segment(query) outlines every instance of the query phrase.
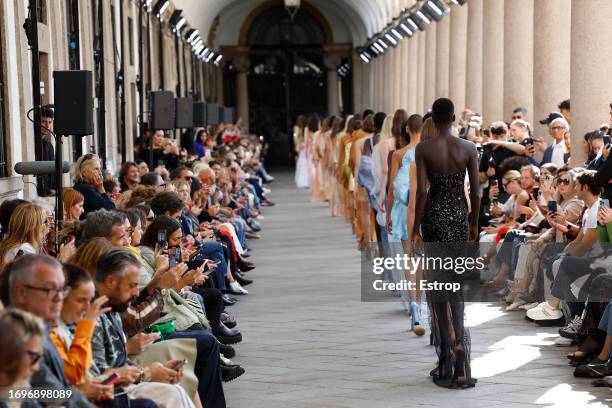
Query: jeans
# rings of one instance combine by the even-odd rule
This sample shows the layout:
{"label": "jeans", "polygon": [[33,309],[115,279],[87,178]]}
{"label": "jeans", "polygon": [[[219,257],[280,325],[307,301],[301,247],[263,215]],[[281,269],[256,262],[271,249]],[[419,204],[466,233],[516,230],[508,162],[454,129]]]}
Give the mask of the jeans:
{"label": "jeans", "polygon": [[206,331],[201,325],[197,324],[184,331],[177,331],[168,336],[168,339],[177,339],[192,338],[196,340],[197,354],[194,371],[198,380],[198,393],[203,406],[209,408],[225,408],[226,406],[221,376],[219,343],[210,331]]}
{"label": "jeans", "polygon": [[224,254],[223,246],[219,242],[213,241],[207,241],[200,244],[200,249],[202,253],[206,258],[211,259],[215,262],[219,262],[213,274],[220,290],[225,290],[226,288],[225,276],[227,271],[227,261]]}

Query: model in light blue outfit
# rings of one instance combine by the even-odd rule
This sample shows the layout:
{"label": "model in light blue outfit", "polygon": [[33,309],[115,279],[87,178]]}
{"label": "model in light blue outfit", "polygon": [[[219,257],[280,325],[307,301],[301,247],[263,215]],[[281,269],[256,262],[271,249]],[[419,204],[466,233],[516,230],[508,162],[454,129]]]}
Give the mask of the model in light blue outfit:
{"label": "model in light blue outfit", "polygon": [[392,239],[396,242],[409,240],[407,224],[407,213],[409,201],[410,189],[410,167],[415,158],[415,149],[413,148],[405,153],[402,159],[402,164],[394,180],[394,200],[391,213],[392,229]]}

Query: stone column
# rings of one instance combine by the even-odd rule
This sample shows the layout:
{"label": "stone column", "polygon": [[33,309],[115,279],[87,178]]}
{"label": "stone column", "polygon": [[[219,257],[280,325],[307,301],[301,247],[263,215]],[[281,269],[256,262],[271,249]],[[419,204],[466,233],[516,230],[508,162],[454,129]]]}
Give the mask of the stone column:
{"label": "stone column", "polygon": [[425,32],[426,33],[425,44],[425,83],[424,106],[425,111],[431,107],[435,99],[436,89],[436,57],[437,33],[435,23],[433,23],[428,25]]}
{"label": "stone column", "polygon": [[249,70],[249,58],[246,56],[234,60],[234,65],[237,70],[237,118],[242,118],[242,121],[248,131],[249,125],[249,106],[248,83],[247,74]]}
{"label": "stone column", "polygon": [[533,94],[534,38],[534,0],[514,0],[505,2],[504,15],[504,112],[503,120],[511,121],[513,109],[519,106],[527,108],[527,121],[533,121]]}
{"label": "stone column", "polygon": [[442,97],[449,97],[449,83],[450,61],[450,23],[451,16],[445,16],[441,21],[435,24],[436,30],[436,78],[435,99]]}
{"label": "stone column", "polygon": [[534,19],[537,23],[534,27],[534,112],[532,116],[534,130],[536,135],[551,141],[547,127],[539,124],[538,121],[546,117],[549,112],[558,110],[557,106],[561,101],[570,98],[570,72],[572,0],[537,0],[534,4]]}
{"label": "stone column", "polygon": [[581,147],[584,134],[588,132],[599,128],[602,122],[607,122],[610,114],[612,79],[610,68],[612,64],[612,41],[611,43],[612,2],[604,0],[583,0],[578,2],[573,1],[571,11],[571,110],[572,126],[571,165],[576,166],[582,165],[586,159]]}
{"label": "stone column", "polygon": [[419,56],[418,58],[419,40],[416,36],[403,41],[407,42],[408,50],[407,57],[405,60],[405,65],[407,69],[408,78],[406,91],[407,95],[406,111],[413,113],[421,113],[420,105],[417,103],[418,97],[418,93],[419,83],[417,79],[418,74]]}
{"label": "stone column", "polygon": [[483,108],[483,19],[484,17],[483,0],[471,0],[462,7],[468,7],[467,51],[466,72],[466,107],[476,112],[482,112]]}
{"label": "stone column", "polygon": [[426,84],[425,86],[426,54],[426,47],[427,43],[426,39],[427,33],[424,31],[420,31],[414,36],[417,41],[417,62],[416,60],[417,68],[417,100],[416,111],[422,114],[426,112],[425,92]]}
{"label": "stone column", "polygon": [[339,94],[338,89],[339,81],[337,69],[341,61],[339,57],[334,55],[328,56],[325,57],[324,64],[327,70],[327,107],[328,115],[339,115]]}
{"label": "stone column", "polygon": [[483,51],[484,62],[483,67],[483,114],[484,124],[487,125],[494,121],[503,120],[504,80],[503,81],[504,69],[504,0],[486,0],[484,3],[484,21],[483,28],[484,32]]}
{"label": "stone column", "polygon": [[461,6],[452,6],[451,11],[450,34],[450,60],[449,83],[449,94],[455,105],[455,109],[458,114],[466,108],[466,73],[467,51],[468,12],[468,5]]}

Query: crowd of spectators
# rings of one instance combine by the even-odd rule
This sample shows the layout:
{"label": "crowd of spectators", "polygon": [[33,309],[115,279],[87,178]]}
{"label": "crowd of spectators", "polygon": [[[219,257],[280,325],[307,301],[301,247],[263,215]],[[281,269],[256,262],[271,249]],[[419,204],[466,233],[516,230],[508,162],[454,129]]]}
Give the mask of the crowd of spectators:
{"label": "crowd of spectators", "polygon": [[[122,163],[116,175],[103,165],[96,154],[85,154],[75,162],[71,175],[75,184],[63,190],[63,212],[59,218],[49,201],[12,199],[1,203],[0,283],[0,381],[0,406],[10,405],[16,396],[7,393],[24,388],[56,391],[45,396],[29,393],[22,406],[33,407],[47,405],[134,407],[226,407],[223,383],[240,377],[246,370],[233,360],[236,353],[233,345],[243,341],[236,315],[226,310],[250,292],[244,288],[254,282],[247,273],[256,267],[250,260],[249,240],[260,238],[261,207],[275,205],[266,196],[273,178],[264,170],[261,140],[232,125],[222,125],[216,129],[198,129],[197,136],[183,135],[182,144],[160,131],[148,133],[135,148],[136,161]],[[44,189],[54,195],[53,181],[48,179]]]}

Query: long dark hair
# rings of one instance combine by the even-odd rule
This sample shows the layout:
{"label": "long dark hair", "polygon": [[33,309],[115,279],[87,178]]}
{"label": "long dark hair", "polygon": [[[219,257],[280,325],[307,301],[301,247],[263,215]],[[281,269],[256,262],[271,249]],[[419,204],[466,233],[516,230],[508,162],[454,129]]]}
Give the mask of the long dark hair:
{"label": "long dark hair", "polygon": [[320,126],[320,118],[317,113],[312,113],[314,114],[311,114],[308,120],[307,128],[312,132],[315,132],[319,130]]}
{"label": "long dark hair", "polygon": [[396,142],[396,149],[399,149],[400,139],[402,136],[402,130],[408,118],[408,113],[402,109],[398,109],[394,114],[393,119],[392,134]]}
{"label": "long dark hair", "polygon": [[165,229],[168,237],[177,230],[181,228],[181,224],[177,220],[169,216],[161,215],[154,218],[150,226],[146,230],[141,240],[141,245],[146,246],[154,249],[157,242],[157,237],[159,232]]}

